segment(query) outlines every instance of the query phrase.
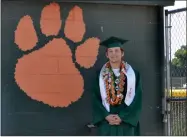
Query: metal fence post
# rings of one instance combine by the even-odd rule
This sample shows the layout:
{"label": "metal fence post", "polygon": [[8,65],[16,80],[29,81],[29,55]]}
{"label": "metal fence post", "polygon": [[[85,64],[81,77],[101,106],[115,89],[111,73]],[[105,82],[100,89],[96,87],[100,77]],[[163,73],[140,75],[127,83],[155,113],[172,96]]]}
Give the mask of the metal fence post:
{"label": "metal fence post", "polygon": [[170,90],[170,69],[169,54],[170,56],[169,52],[170,54],[169,49],[170,49],[169,46],[169,37],[168,33],[169,35],[169,30],[170,26],[168,24],[168,10],[166,10],[165,13],[165,55],[166,59],[165,63],[166,67],[165,72],[165,83],[166,81],[165,86],[166,90],[165,91],[165,115],[164,113],[165,117],[164,115],[165,119],[165,135],[170,136],[170,114],[169,107],[170,109],[169,103],[167,99],[168,96],[169,98]]}

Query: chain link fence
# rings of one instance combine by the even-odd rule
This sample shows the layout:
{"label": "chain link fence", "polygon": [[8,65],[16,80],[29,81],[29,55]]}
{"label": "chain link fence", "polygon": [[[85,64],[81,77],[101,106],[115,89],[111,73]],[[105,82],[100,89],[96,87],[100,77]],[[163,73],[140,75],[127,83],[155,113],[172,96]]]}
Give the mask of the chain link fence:
{"label": "chain link fence", "polygon": [[185,90],[186,86],[186,77],[182,76],[184,77],[180,76],[182,77],[171,77],[172,85],[172,89],[180,89],[184,88]]}
{"label": "chain link fence", "polygon": [[169,49],[167,53],[168,55],[169,53],[167,61],[169,67],[167,69],[169,68],[169,77],[167,77],[167,78],[169,85],[167,88],[169,90],[169,94],[166,95],[168,105],[167,108],[167,135],[174,136],[187,136],[187,91],[186,87],[187,79],[187,57],[186,36],[186,14],[187,8],[182,8],[184,9],[179,9],[171,11],[166,11],[166,35],[167,39],[166,42],[168,46],[167,46]]}

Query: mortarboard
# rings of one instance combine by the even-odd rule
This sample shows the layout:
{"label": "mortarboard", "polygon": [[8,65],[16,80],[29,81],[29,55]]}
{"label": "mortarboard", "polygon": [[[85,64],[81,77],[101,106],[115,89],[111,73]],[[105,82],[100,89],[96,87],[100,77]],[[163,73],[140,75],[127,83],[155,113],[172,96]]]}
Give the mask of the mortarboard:
{"label": "mortarboard", "polygon": [[129,40],[126,40],[112,36],[112,37],[109,38],[101,42],[100,45],[105,46],[107,48],[120,47],[122,47],[124,43],[125,43]]}

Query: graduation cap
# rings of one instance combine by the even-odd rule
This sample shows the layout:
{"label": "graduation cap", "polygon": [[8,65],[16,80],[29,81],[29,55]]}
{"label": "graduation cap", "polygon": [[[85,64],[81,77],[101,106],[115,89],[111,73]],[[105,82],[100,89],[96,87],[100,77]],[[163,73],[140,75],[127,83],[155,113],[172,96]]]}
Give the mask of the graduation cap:
{"label": "graduation cap", "polygon": [[107,39],[101,42],[100,45],[105,46],[107,48],[120,47],[122,47],[124,43],[125,43],[129,40],[126,40],[112,36],[113,37],[110,37]]}

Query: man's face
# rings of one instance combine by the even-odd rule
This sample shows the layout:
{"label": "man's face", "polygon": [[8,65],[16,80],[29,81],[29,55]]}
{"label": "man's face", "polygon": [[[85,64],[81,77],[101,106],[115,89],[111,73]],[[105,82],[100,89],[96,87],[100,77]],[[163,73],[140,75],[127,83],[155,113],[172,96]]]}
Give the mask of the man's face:
{"label": "man's face", "polygon": [[109,57],[109,60],[113,63],[121,62],[122,56],[124,55],[124,51],[123,53],[120,47],[115,47],[113,48],[108,48],[107,51],[106,55],[108,59]]}

